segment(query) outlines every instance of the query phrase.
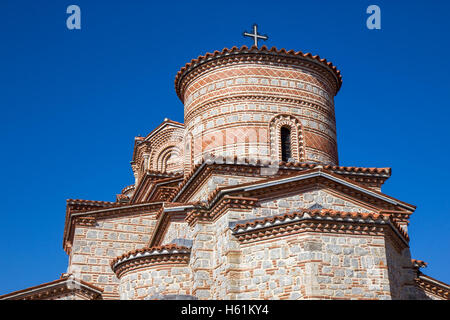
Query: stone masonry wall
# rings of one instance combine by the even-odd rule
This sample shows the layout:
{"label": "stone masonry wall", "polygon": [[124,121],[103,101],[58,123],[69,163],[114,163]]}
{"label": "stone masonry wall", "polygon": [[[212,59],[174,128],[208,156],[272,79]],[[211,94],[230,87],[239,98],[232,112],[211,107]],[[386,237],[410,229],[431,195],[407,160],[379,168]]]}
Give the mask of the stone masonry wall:
{"label": "stone masonry wall", "polygon": [[110,264],[111,260],[129,251],[141,248],[147,245],[151,234],[156,222],[155,217],[155,213],[146,213],[126,217],[106,219],[98,221],[95,226],[76,226],[72,249],[69,258],[69,267],[68,272],[76,275],[76,277],[93,284],[104,289],[103,295],[104,299],[113,298],[118,299],[118,279],[111,269]]}
{"label": "stone masonry wall", "polygon": [[243,291],[236,297],[240,299],[391,299],[384,238],[379,236],[359,236],[313,233],[300,234],[281,237],[275,239],[242,245],[242,278],[239,283]]}
{"label": "stone masonry wall", "polygon": [[267,179],[267,177],[240,176],[234,175],[224,175],[214,174],[204,181],[202,185],[187,201],[190,202],[201,201],[207,199],[210,194],[216,189],[220,187],[223,187],[237,185]]}
{"label": "stone masonry wall", "polygon": [[201,299],[393,299],[391,285],[402,286],[398,282],[392,281],[388,267],[385,237],[311,232],[282,236],[271,239],[241,244],[232,234],[228,224],[245,216],[244,212],[229,211],[213,223],[198,223],[195,227],[194,245],[192,249],[191,265],[193,270],[193,294]]}
{"label": "stone masonry wall", "polygon": [[412,266],[411,260],[411,256],[409,248],[400,249],[390,241],[386,241],[386,254],[389,267],[389,276],[391,287],[392,299],[404,300],[413,299],[421,299],[423,295],[422,292],[418,291],[414,281],[415,276],[415,271]]}
{"label": "stone masonry wall", "polygon": [[240,246],[236,238],[232,235],[228,223],[244,219],[244,213],[232,210],[227,210],[221,217],[214,221],[197,223],[194,227],[194,241],[192,249],[191,264],[193,272],[193,294],[200,299],[236,299],[236,294],[240,291],[238,281],[240,269],[241,251]]}
{"label": "stone masonry wall", "polygon": [[212,294],[215,299],[237,299],[241,291],[241,284],[240,280],[242,267],[243,253],[239,242],[232,234],[229,224],[246,218],[247,211],[239,211],[232,209],[228,209],[224,215],[215,221],[214,226],[216,242],[213,263],[214,268],[213,273],[213,285]]}
{"label": "stone masonry wall", "polygon": [[186,222],[171,222],[165,234],[161,244],[164,245],[172,243],[173,240],[178,239],[185,239],[192,240],[193,235],[192,234],[193,231],[191,227],[190,228]]}
{"label": "stone masonry wall", "polygon": [[138,300],[161,299],[161,295],[191,295],[191,289],[192,279],[191,269],[185,264],[156,264],[129,271],[121,276],[119,291],[121,300]]}
{"label": "stone masonry wall", "polygon": [[319,204],[326,209],[331,209],[340,211],[371,212],[371,211],[364,207],[355,203],[345,200],[342,198],[337,196],[337,194],[325,189],[317,189],[313,190],[305,191],[295,195],[285,196],[275,199],[261,202],[259,207],[253,208],[252,215],[246,218],[269,216],[287,213],[303,208],[307,209],[315,204]]}
{"label": "stone masonry wall", "polygon": [[196,296],[199,299],[212,299],[211,290],[211,286],[213,282],[212,273],[213,267],[212,258],[213,260],[215,242],[216,240],[214,236],[214,224],[207,222],[197,222],[193,228],[193,245],[191,249],[191,256],[189,265],[190,265],[192,272],[192,295]]}

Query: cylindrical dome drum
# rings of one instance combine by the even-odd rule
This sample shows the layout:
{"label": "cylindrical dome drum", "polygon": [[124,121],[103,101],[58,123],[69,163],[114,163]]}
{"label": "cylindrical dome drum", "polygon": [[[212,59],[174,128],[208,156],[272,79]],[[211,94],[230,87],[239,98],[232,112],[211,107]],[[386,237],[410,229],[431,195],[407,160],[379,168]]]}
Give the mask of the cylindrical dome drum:
{"label": "cylindrical dome drum", "polygon": [[176,91],[185,108],[185,172],[208,156],[266,161],[284,161],[309,162],[338,165],[334,99],[342,83],[340,72],[329,62],[316,56],[299,52],[253,47],[249,48],[245,47],[239,48],[225,49],[221,52],[210,53],[193,60],[179,71],[175,80]]}

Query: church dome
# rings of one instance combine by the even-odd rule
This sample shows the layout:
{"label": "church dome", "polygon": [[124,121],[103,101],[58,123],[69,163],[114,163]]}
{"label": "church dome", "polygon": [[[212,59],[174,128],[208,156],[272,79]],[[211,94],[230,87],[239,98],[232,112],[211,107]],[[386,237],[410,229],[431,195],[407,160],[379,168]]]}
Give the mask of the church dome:
{"label": "church dome", "polygon": [[187,64],[178,72],[175,81],[176,94],[184,104],[186,133],[185,140],[185,171],[189,171],[193,166],[209,156],[222,159],[233,158],[275,162],[280,161],[288,162],[293,161],[338,165],[338,159],[334,103],[334,98],[342,84],[341,74],[334,65],[321,57],[290,50],[262,47],[244,47],[238,48],[226,49],[201,56]]}

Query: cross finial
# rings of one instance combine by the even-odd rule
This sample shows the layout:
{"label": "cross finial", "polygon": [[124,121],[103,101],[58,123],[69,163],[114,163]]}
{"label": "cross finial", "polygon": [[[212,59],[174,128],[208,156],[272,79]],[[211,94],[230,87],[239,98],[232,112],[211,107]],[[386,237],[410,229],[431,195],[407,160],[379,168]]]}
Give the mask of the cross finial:
{"label": "cross finial", "polygon": [[258,46],[258,39],[267,40],[268,40],[268,36],[266,35],[259,35],[257,31],[258,26],[256,25],[258,24],[254,24],[253,27],[253,33],[244,32],[243,35],[247,37],[252,37],[254,40],[254,44],[257,48]]}

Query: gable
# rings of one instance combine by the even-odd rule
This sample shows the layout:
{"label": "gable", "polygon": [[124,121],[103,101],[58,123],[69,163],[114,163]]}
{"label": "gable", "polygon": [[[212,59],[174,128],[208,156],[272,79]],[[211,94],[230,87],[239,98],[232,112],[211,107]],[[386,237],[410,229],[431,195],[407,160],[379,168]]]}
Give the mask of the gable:
{"label": "gable", "polygon": [[365,213],[376,212],[377,210],[368,206],[353,200],[337,192],[324,187],[317,186],[319,187],[303,191],[299,191],[283,196],[277,196],[276,198],[260,200],[258,207],[255,207],[252,212],[255,217],[272,216],[292,212],[301,208],[308,209],[316,209],[320,207],[324,209],[328,209],[340,211],[355,212]]}
{"label": "gable", "polygon": [[188,225],[187,222],[181,221],[171,221],[165,232],[161,245],[164,245],[174,243],[181,240],[192,240],[193,238],[193,228]]}
{"label": "gable", "polygon": [[166,119],[166,120],[148,135],[144,138],[140,137],[135,137],[135,145],[133,153],[132,167],[136,180],[136,186],[148,170],[160,172],[178,172],[183,170],[183,151],[184,125],[180,123]]}
{"label": "gable", "polygon": [[342,195],[347,199],[356,203],[360,203],[370,208],[407,215],[411,214],[415,210],[415,206],[409,204],[364,186],[344,177],[332,173],[321,168],[300,172],[296,174],[268,179],[251,183],[244,184],[234,187],[225,187],[217,190],[210,196],[212,204],[225,194],[237,196],[257,198],[262,200],[270,196],[277,197],[284,197],[287,193],[304,190],[308,188],[322,187]]}
{"label": "gable", "polygon": [[207,200],[211,193],[213,193],[216,189],[229,186],[233,186],[248,183],[259,181],[266,179],[266,177],[244,176],[221,174],[212,174],[205,179],[199,187],[187,198],[186,202],[192,202],[203,201]]}
{"label": "gable", "polygon": [[146,140],[150,144],[149,161],[147,169],[162,172],[171,172],[182,171],[183,157],[183,146],[184,128],[177,126],[165,126],[160,130]]}

